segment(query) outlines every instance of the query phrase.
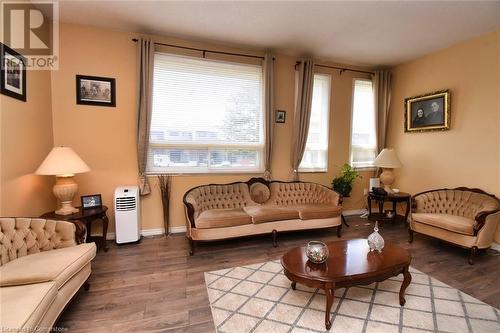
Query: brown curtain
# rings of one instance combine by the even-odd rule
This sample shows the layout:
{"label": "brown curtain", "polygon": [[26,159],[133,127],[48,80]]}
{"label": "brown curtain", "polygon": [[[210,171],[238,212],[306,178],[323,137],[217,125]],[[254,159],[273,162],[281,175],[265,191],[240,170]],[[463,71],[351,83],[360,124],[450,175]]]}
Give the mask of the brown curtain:
{"label": "brown curtain", "polygon": [[264,161],[265,167],[264,178],[270,181],[272,177],[271,172],[272,146],[273,142],[274,110],[274,56],[269,52],[267,52],[264,59],[263,71],[264,83],[264,94],[265,128],[265,142]]}
{"label": "brown curtain", "polygon": [[139,187],[141,196],[151,193],[150,185],[146,173],[147,158],[150,132],[150,128],[152,109],[152,93],[153,77],[154,55],[154,42],[148,38],[139,38],[137,45],[138,70],[137,74],[138,78],[138,122],[137,145],[139,176]]}
{"label": "brown curtain", "polygon": [[388,121],[390,109],[391,89],[391,79],[392,75],[389,70],[379,70],[375,72],[374,88],[375,106],[376,110],[377,134],[377,149],[379,154],[383,148],[386,148],[387,128]]}
{"label": "brown curtain", "polygon": [[312,100],[314,76],[314,61],[311,59],[307,59],[300,62],[298,72],[297,92],[294,119],[292,154],[292,177],[294,181],[299,180],[298,169],[304,153],[308,134],[310,119]]}

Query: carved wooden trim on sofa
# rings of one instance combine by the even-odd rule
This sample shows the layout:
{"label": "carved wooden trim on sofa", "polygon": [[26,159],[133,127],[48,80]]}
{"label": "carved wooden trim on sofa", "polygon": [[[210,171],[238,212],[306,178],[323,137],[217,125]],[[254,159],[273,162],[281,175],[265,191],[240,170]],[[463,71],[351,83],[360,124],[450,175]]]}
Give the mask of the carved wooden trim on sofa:
{"label": "carved wooden trim on sofa", "polygon": [[[411,201],[412,213],[415,213],[416,207],[416,203],[415,198],[423,194],[440,191],[458,191],[471,192],[485,195],[489,196],[498,202],[499,206],[500,206],[500,201],[495,195],[478,188],[458,187],[454,188],[447,188],[435,189],[421,192],[416,194],[412,196]],[[500,211],[500,207],[499,208],[492,210],[479,212],[474,218],[477,223],[474,227],[474,236],[477,236],[478,233],[484,225],[487,217],[492,214],[496,213]]]}

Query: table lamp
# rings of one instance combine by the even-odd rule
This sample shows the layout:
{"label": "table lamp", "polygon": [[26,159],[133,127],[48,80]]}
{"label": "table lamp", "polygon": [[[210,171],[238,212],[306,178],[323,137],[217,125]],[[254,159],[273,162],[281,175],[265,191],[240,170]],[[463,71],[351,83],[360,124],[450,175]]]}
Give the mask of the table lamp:
{"label": "table lamp", "polygon": [[392,193],[391,185],[395,182],[395,177],[393,171],[394,168],[398,168],[402,166],[402,164],[396,154],[394,149],[388,148],[384,148],[379,154],[376,158],[374,162],[374,166],[383,168],[383,171],[380,176],[380,181],[384,184],[384,188],[386,192]]}
{"label": "table lamp", "polygon": [[61,215],[70,215],[79,211],[71,205],[78,188],[78,184],[73,180],[74,174],[87,172],[91,169],[70,147],[60,147],[54,147],[47,156],[36,171],[35,174],[42,175],[51,175],[56,176],[56,183],[53,188],[53,192],[56,197],[61,203],[61,208],[55,211],[56,214]]}

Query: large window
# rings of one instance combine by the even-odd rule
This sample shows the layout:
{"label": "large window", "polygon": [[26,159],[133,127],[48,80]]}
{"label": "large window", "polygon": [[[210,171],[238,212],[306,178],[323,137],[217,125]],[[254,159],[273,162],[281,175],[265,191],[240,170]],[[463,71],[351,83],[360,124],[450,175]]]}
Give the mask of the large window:
{"label": "large window", "polygon": [[300,165],[299,170],[304,172],[320,172],[327,171],[328,161],[328,143],[329,121],[331,78],[329,75],[319,74],[315,74],[314,77],[312,104],[309,129],[305,151]]}
{"label": "large window", "polygon": [[362,168],[373,167],[373,162],[376,156],[376,146],[377,142],[376,135],[374,100],[373,84],[371,80],[355,79],[354,83],[351,132],[351,146],[350,161],[352,166],[356,168]]}
{"label": "large window", "polygon": [[147,169],[149,173],[197,173],[220,172],[252,172],[263,171],[263,151],[264,145],[262,95],[262,66],[222,62],[157,53],[155,57],[153,89],[153,107],[150,132],[150,143]]}

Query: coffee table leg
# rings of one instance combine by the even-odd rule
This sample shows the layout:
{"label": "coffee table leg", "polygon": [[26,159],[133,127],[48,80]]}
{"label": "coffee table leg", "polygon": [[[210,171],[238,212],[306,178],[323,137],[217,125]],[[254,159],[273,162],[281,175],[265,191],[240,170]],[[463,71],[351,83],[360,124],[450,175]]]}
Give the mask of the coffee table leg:
{"label": "coffee table leg", "polygon": [[291,284],[291,288],[294,290],[296,290],[296,282],[292,282]]}
{"label": "coffee table leg", "polygon": [[327,300],[326,304],[325,319],[325,326],[328,331],[331,328],[332,324],[330,317],[331,308],[333,303],[334,297],[334,284],[327,284],[325,287],[325,292]]}
{"label": "coffee table leg", "polygon": [[399,299],[401,307],[402,306],[404,306],[406,301],[405,300],[405,291],[412,279],[411,275],[409,271],[409,266],[405,266],[403,270],[404,279],[401,286],[399,294]]}

